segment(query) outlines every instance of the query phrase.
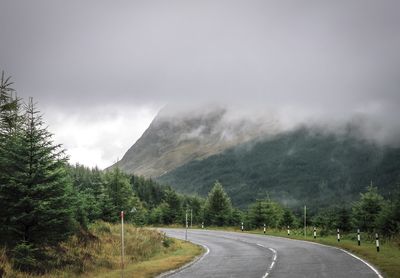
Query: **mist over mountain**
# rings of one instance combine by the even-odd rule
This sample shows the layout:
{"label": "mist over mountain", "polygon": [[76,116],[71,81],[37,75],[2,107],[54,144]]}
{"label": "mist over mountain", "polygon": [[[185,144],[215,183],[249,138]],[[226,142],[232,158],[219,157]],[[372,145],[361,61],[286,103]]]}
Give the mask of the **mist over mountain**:
{"label": "mist over mountain", "polygon": [[215,180],[221,181],[232,200],[234,204],[243,207],[253,202],[257,199],[272,198],[290,207],[300,207],[305,204],[315,209],[328,206],[342,202],[348,203],[358,198],[360,192],[364,192],[366,188],[371,182],[378,187],[382,194],[389,195],[400,181],[400,149],[377,144],[367,140],[359,139],[357,127],[348,126],[348,133],[340,135],[329,133],[323,130],[304,127],[291,131],[281,133],[274,137],[263,141],[247,142],[231,148],[221,153],[200,161],[192,161],[162,176],[158,180],[175,188],[181,192],[206,196]]}
{"label": "mist over mountain", "polygon": [[357,115],[344,121],[330,121],[325,118],[313,118],[306,122],[302,119],[286,121],[274,113],[236,109],[213,105],[205,107],[186,107],[185,109],[169,106],[162,109],[139,140],[131,147],[116,165],[126,172],[153,178],[184,193],[206,196],[214,182],[218,180],[223,184],[235,205],[244,206],[261,198],[273,198],[288,206],[298,206],[305,203],[316,206],[328,206],[340,201],[350,202],[359,196],[372,181],[382,193],[388,195],[400,181],[400,148],[392,141],[385,141],[386,133],[366,117]]}
{"label": "mist over mountain", "polygon": [[248,141],[270,136],[278,132],[278,127],[276,122],[273,117],[246,117],[219,106],[203,107],[180,109],[178,107],[168,106],[162,109],[141,137],[126,153],[121,160],[114,165],[129,173],[133,173],[147,177],[157,177],[193,160],[200,160],[221,152],[228,148]]}

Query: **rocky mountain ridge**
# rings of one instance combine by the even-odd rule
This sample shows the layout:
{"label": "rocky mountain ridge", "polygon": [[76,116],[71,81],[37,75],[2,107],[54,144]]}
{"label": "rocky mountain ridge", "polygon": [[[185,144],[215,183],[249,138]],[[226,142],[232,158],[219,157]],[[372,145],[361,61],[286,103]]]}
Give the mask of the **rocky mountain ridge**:
{"label": "rocky mountain ridge", "polygon": [[111,167],[117,166],[127,173],[133,173],[137,175],[142,175],[148,178],[156,178],[176,168],[194,160],[201,160],[213,155],[220,153],[233,146],[252,140],[276,133],[277,127],[273,119],[249,118],[234,116],[227,109],[219,107],[214,107],[201,110],[197,109],[182,111],[175,111],[170,106],[162,109],[141,137],[126,153],[123,158]]}

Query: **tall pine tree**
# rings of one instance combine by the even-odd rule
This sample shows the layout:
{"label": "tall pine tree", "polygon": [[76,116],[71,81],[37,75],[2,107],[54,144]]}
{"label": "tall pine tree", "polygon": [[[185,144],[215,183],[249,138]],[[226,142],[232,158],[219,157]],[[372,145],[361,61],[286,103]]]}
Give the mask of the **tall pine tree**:
{"label": "tall pine tree", "polygon": [[25,108],[25,114],[21,125],[13,139],[12,157],[6,155],[8,171],[2,173],[2,184],[0,190],[0,199],[2,206],[3,223],[7,232],[7,243],[12,245],[23,242],[39,247],[54,245],[65,239],[70,235],[74,228],[71,185],[68,181],[65,168],[66,160],[64,153],[60,146],[53,143],[51,134],[44,125],[41,117],[31,98]]}
{"label": "tall pine tree", "polygon": [[131,186],[129,176],[125,174],[117,167],[112,170],[106,173],[104,178],[105,182],[105,191],[102,200],[103,198],[102,208],[103,206],[103,220],[113,222],[117,222],[119,219],[119,211],[125,211],[126,215],[125,219],[129,221],[133,220],[141,211],[142,206],[138,198],[134,194],[133,190]]}
{"label": "tall pine tree", "polygon": [[13,83],[10,81],[10,77],[6,78],[3,71],[2,73],[0,84],[0,204],[2,204],[2,209],[0,209],[0,243],[8,243],[9,239],[13,237],[14,233],[8,224],[11,220],[12,215],[11,215],[6,211],[7,197],[2,193],[10,183],[13,176],[13,170],[11,166],[12,163],[15,159],[15,151],[18,147],[17,142],[21,133],[22,118],[20,112],[20,100],[14,95],[15,90],[11,87]]}
{"label": "tall pine tree", "polygon": [[213,225],[220,226],[227,225],[231,222],[232,208],[231,200],[223,189],[222,184],[217,181],[208,195],[205,205],[204,212],[204,221],[206,225]]}

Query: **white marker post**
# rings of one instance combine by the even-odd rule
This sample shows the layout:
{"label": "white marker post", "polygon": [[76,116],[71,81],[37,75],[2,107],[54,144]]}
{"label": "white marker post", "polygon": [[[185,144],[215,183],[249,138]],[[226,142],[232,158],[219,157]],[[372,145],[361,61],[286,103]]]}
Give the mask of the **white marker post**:
{"label": "white marker post", "polygon": [[287,229],[287,233],[289,237],[290,235],[290,226],[288,224]]}
{"label": "white marker post", "polygon": [[242,233],[244,229],[244,224],[245,223],[241,222],[241,229]]}
{"label": "white marker post", "polygon": [[202,226],[201,226],[203,230],[204,228],[204,222],[202,222]]}
{"label": "white marker post", "polygon": [[190,223],[191,223],[190,227],[192,230],[192,208],[190,211]]}
{"label": "white marker post", "polygon": [[316,238],[317,232],[316,231],[316,227],[313,228],[313,234],[315,240]]}
{"label": "white marker post", "polygon": [[124,276],[124,211],[121,211],[120,218],[121,216],[121,277],[123,278]]}
{"label": "white marker post", "polygon": [[357,229],[357,234],[358,246],[360,246],[361,242],[360,233],[360,229]]}
{"label": "white marker post", "polygon": [[264,224],[264,226],[263,231],[265,235],[266,233],[266,224]]}
{"label": "white marker post", "polygon": [[340,230],[338,227],[337,232],[337,241],[340,242]]}
{"label": "white marker post", "polygon": [[380,250],[379,237],[377,232],[375,236],[376,236],[376,247],[378,253]]}

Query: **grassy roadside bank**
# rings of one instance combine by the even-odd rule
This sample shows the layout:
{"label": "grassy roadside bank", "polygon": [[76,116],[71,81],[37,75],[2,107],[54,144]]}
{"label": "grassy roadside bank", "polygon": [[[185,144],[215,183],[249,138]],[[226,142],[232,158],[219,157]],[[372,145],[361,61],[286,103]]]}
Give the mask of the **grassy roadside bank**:
{"label": "grassy roadside bank", "polygon": [[[166,272],[170,270],[176,269],[192,261],[196,257],[203,253],[203,249],[196,245],[183,241],[174,239],[174,249],[167,253],[159,254],[155,256],[149,260],[141,262],[134,264],[128,265],[124,272],[125,276],[128,277],[143,278],[154,277],[159,274]],[[95,277],[114,278],[121,277],[121,270],[115,270],[106,274],[100,272],[98,275],[92,276]]]}
{"label": "grassy roadside bank", "polygon": [[[317,231],[317,238],[313,239],[312,229],[307,230],[307,237],[304,237],[304,230],[300,229],[290,230],[290,236],[287,235],[287,230],[273,229],[266,229],[266,235],[275,236],[299,240],[303,240],[341,248],[350,252],[369,262],[378,268],[378,269],[384,277],[393,278],[399,277],[400,269],[400,243],[397,241],[380,240],[380,250],[379,254],[376,250],[375,242],[373,238],[367,238],[366,235],[361,234],[361,246],[358,246],[357,241],[357,234],[353,233],[345,234],[341,235],[341,239],[338,243],[336,235],[325,235],[321,237]],[[215,230],[237,232],[242,232],[238,227],[206,227],[210,230]],[[245,230],[244,233],[258,234],[263,235],[263,229],[257,230]]]}
{"label": "grassy roadside bank", "polygon": [[[278,230],[269,230],[265,233],[269,235],[308,241],[341,248],[350,252],[369,262],[379,269],[381,273],[384,277],[392,278],[399,277],[400,269],[400,249],[398,243],[387,241],[380,241],[380,252],[378,253],[376,249],[375,240],[366,238],[362,239],[361,245],[358,247],[357,240],[357,234],[353,234],[351,233],[342,235],[339,243],[336,235],[329,235],[321,237],[317,235],[316,239],[313,238],[311,229],[307,232],[307,237],[304,237],[304,230],[299,230],[291,231],[291,235],[289,237],[286,231]],[[255,231],[249,231],[250,233],[261,234],[264,233],[260,229]]]}
{"label": "grassy roadside bank", "polygon": [[[12,269],[12,262],[7,258],[5,250],[0,250],[0,267],[4,272],[0,277],[9,278],[32,278],[41,277],[45,278],[56,277],[121,277],[121,256],[120,225],[113,224],[102,222],[98,222],[91,225],[89,229],[89,233],[85,233],[79,236],[74,236],[60,246],[58,250],[50,250],[47,255],[51,258],[52,268],[45,273],[37,274],[29,274],[18,271]],[[168,270],[175,269],[191,261],[203,252],[203,248],[184,241],[168,238],[163,234],[155,230],[143,228],[137,228],[129,224],[125,224],[125,277],[153,277]]]}

